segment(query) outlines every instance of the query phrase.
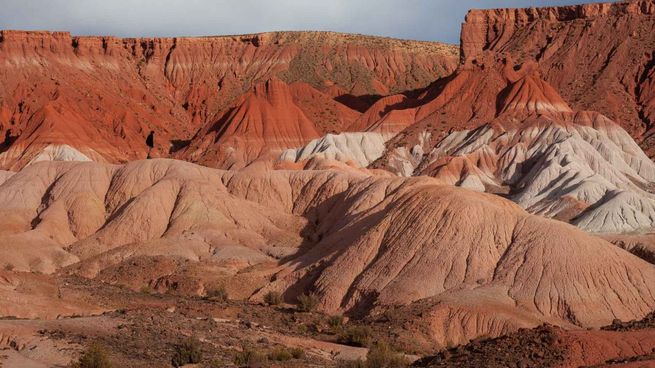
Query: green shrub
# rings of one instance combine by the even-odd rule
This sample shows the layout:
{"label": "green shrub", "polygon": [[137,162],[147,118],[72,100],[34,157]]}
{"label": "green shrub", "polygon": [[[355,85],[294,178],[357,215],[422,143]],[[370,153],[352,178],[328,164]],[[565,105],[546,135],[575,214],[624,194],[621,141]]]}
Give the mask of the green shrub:
{"label": "green shrub", "polygon": [[227,291],[224,286],[219,286],[217,287],[208,289],[207,292],[207,298],[210,298],[215,300],[224,302],[228,300],[229,296]]}
{"label": "green shrub", "polygon": [[310,312],[314,311],[317,307],[319,303],[319,299],[317,295],[313,293],[303,294],[297,297],[298,303],[298,309],[302,312]]}
{"label": "green shrub", "polygon": [[281,294],[277,292],[273,291],[270,292],[269,292],[264,296],[264,300],[266,304],[271,305],[278,305],[282,303],[283,301]]}
{"label": "green shrub", "polygon": [[303,349],[298,347],[296,347],[290,349],[290,352],[294,359],[301,359],[305,357],[305,353]]}
{"label": "green shrub", "polygon": [[199,341],[194,338],[188,338],[180,344],[176,346],[171,362],[174,367],[180,367],[187,364],[195,364],[199,363],[202,359],[202,353]]}
{"label": "green shrub", "polygon": [[236,353],[233,361],[236,366],[243,367],[250,367],[262,365],[268,361],[266,355],[256,351],[252,349],[245,349],[242,351]]}
{"label": "green shrub", "polygon": [[367,354],[366,365],[367,368],[403,368],[408,366],[409,362],[405,355],[395,351],[387,344],[382,342],[378,342],[372,346]]}
{"label": "green shrub", "polygon": [[337,363],[337,368],[366,368],[366,363],[359,359],[355,360],[339,360]]}
{"label": "green shrub", "polygon": [[145,285],[140,288],[140,292],[146,294],[151,294],[155,292],[155,291],[152,287],[148,285]]}
{"label": "green shrub", "polygon": [[106,351],[103,346],[96,344],[92,344],[88,349],[83,352],[78,361],[71,364],[71,368],[112,368],[113,366],[110,361],[108,355]]}
{"label": "green shrub", "polygon": [[370,328],[366,326],[353,326],[340,333],[337,339],[338,342],[342,344],[359,347],[368,347],[371,341],[372,336],[372,332]]}
{"label": "green shrub", "polygon": [[225,363],[220,360],[216,359],[214,359],[204,365],[204,368],[223,368],[227,365]]}
{"label": "green shrub", "polygon": [[344,319],[342,315],[332,315],[334,316],[330,316],[328,320],[328,325],[333,328],[337,328],[342,326],[343,325],[343,321]]}
{"label": "green shrub", "polygon": [[279,348],[276,348],[268,354],[268,358],[271,360],[276,361],[287,361],[292,359],[293,357],[291,353],[286,348],[282,347],[277,347]]}

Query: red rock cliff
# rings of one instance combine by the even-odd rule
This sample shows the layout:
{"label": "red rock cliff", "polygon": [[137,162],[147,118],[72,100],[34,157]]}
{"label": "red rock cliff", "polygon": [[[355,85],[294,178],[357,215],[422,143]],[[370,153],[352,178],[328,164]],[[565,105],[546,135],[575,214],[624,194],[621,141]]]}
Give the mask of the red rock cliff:
{"label": "red rock cliff", "polygon": [[635,138],[652,158],[655,153],[654,125],[655,121],[655,95],[653,77],[655,66],[655,0],[639,0],[626,2],[589,4],[573,6],[517,9],[471,10],[468,14],[461,33],[461,59],[464,64],[473,62],[487,53],[511,54],[518,63],[534,60],[538,62],[544,79],[551,84],[574,109],[600,111],[622,125]]}
{"label": "red rock cliff", "polygon": [[212,124],[242,95],[264,81],[276,76],[287,83],[305,82],[335,98],[362,103],[356,96],[381,95],[425,86],[435,79],[451,72],[457,65],[457,51],[454,47],[440,44],[321,32],[286,32],[220,37],[124,39],[112,37],[74,37],[64,32],[40,32],[0,31],[0,131],[11,137],[11,149],[3,145],[0,166],[14,169],[26,164],[36,152],[51,144],[68,144],[90,157],[111,162],[118,162],[145,157],[144,139],[150,130],[156,131],[156,155],[169,155],[170,142],[179,142],[191,138],[203,124]]}

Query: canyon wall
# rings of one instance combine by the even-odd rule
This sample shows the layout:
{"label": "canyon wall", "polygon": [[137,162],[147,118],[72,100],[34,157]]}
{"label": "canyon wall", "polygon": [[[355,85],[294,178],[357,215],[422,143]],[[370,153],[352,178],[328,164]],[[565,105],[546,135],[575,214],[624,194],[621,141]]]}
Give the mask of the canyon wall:
{"label": "canyon wall", "polygon": [[303,82],[355,110],[364,110],[380,95],[424,87],[437,78],[447,75],[456,67],[458,57],[456,47],[435,43],[397,40],[322,32],[284,32],[237,36],[183,38],[124,39],[112,37],[76,37],[64,32],[40,32],[0,31],[0,82],[4,87],[0,93],[0,129],[5,138],[0,163],[3,168],[23,167],[49,145],[59,150],[63,144],[93,160],[120,162],[146,157],[145,136],[153,129],[157,137],[156,156],[167,156],[185,144],[203,124],[212,124],[244,93],[272,77],[278,77],[286,83]]}
{"label": "canyon wall", "polygon": [[655,2],[651,0],[641,0],[615,3],[602,3],[560,7],[482,10],[470,10],[462,27],[461,40],[461,59],[463,64],[470,64],[490,53],[510,55],[518,62],[537,61],[546,81],[553,85],[566,101],[576,110],[593,110],[603,113],[627,130],[652,159],[655,152],[655,141],[653,137],[653,124],[655,120],[655,93],[654,89],[655,55]]}

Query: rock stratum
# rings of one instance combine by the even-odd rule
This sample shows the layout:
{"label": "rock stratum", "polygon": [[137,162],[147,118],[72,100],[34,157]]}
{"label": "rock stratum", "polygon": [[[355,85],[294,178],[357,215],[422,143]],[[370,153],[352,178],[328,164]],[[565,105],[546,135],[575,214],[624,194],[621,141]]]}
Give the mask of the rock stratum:
{"label": "rock stratum", "polygon": [[[463,128],[444,131],[443,127],[432,129],[431,117],[414,124],[406,132],[392,139],[398,147],[387,151],[376,164],[402,175],[433,175],[452,184],[480,191],[499,193],[507,196],[531,212],[567,221],[593,232],[619,232],[646,231],[653,228],[651,212],[653,197],[651,184],[654,180],[655,166],[625,130],[602,114],[588,111],[574,111],[554,89],[540,77],[537,64],[525,64],[518,68],[510,58],[462,68],[443,88],[445,92],[419,109],[430,108],[434,117],[456,110],[460,114],[473,114],[476,120],[468,123],[475,128]],[[485,111],[486,106],[476,101],[485,100],[497,101],[488,120],[479,118],[477,111]],[[471,96],[472,112],[457,108],[461,103],[456,96]],[[415,142],[412,147],[402,141]]]}
{"label": "rock stratum", "polygon": [[462,27],[461,40],[462,63],[472,63],[486,53],[500,53],[511,54],[517,62],[538,61],[545,80],[556,88],[574,109],[598,111],[618,123],[631,134],[649,156],[653,156],[653,128],[655,108],[653,76],[655,72],[655,39],[651,31],[655,21],[655,3],[650,0],[633,1],[544,8],[473,10],[469,12]]}
{"label": "rock stratum", "polygon": [[[471,11],[462,27],[461,61],[457,71],[420,91],[385,97],[377,102],[351,126],[352,133],[324,137],[282,155],[281,160],[304,162],[314,159],[338,160],[369,168],[384,169],[403,176],[430,175],[452,184],[507,196],[530,212],[566,221],[592,232],[607,233],[647,232],[653,229],[653,205],[652,184],[655,167],[650,159],[648,110],[654,105],[647,96],[652,64],[634,65],[641,58],[634,53],[651,51],[652,33],[645,31],[652,20],[653,3],[648,0],[624,3],[594,4],[573,7]],[[631,37],[611,37],[608,29],[617,29]]]}
{"label": "rock stratum", "polygon": [[[92,163],[41,162],[27,167],[0,185],[2,263],[8,285],[22,285],[25,272],[42,272],[47,291],[47,275],[73,274],[138,290],[145,287],[168,293],[205,294],[213,281],[232,285],[231,295],[259,301],[268,291],[279,291],[288,302],[310,289],[320,298],[320,309],[329,313],[346,313],[352,316],[373,316],[393,307],[421,309],[424,337],[431,347],[463,342],[480,335],[497,336],[520,327],[530,327],[547,322],[569,327],[598,327],[618,318],[624,320],[640,318],[655,308],[655,267],[627,251],[569,225],[529,214],[508,200],[446,185],[432,178],[388,178],[332,171],[220,171],[180,161],[161,159],[135,162],[120,166]],[[7,287],[2,305],[3,315],[54,317],[80,308],[34,288]],[[42,309],[36,308],[50,298],[59,302]]]}
{"label": "rock stratum", "polygon": [[[456,47],[436,43],[398,40],[323,32],[284,32],[222,37],[136,39],[123,39],[112,37],[76,37],[64,32],[40,32],[0,31],[0,81],[4,87],[0,93],[0,124],[3,136],[7,137],[0,156],[0,167],[16,169],[23,167],[50,146],[66,155],[82,155],[97,161],[116,163],[146,158],[145,138],[152,129],[156,132],[156,148],[153,156],[169,156],[182,148],[206,125],[205,131],[218,124],[231,123],[223,118],[259,84],[278,78],[286,84],[300,83],[295,93],[307,118],[327,132],[332,132],[351,120],[380,96],[424,87],[437,78],[449,74],[456,67],[458,55]],[[258,101],[250,101],[252,115],[259,112]],[[273,147],[283,145],[293,138],[282,137]],[[215,156],[212,160],[222,162],[231,159]],[[303,137],[304,144],[315,137]],[[273,136],[265,139],[273,140],[281,137]]]}
{"label": "rock stratum", "polygon": [[[361,132],[325,136],[297,149],[284,152],[279,158],[284,161],[305,162],[317,159],[348,162],[354,166],[383,169],[402,176],[429,175],[453,185],[499,194],[510,198],[530,212],[569,222],[589,231],[611,233],[644,232],[653,228],[655,165],[621,126],[604,115],[594,111],[576,111],[543,77],[536,62],[517,64],[511,57],[491,56],[459,68],[452,76],[439,81],[416,97],[401,99],[401,106],[387,112]],[[386,98],[373,105],[372,111],[392,98]],[[361,117],[354,125],[361,125],[367,117]]]}

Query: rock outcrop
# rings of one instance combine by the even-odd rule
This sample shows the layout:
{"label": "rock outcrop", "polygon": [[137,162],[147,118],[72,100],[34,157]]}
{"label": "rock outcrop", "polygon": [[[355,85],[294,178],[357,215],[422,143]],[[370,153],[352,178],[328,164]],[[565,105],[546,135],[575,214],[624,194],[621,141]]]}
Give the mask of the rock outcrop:
{"label": "rock outcrop", "polygon": [[[168,157],[185,146],[202,126],[215,124],[239,98],[259,84],[276,77],[289,84],[308,84],[312,89],[304,101],[306,114],[329,132],[335,132],[340,125],[350,124],[358,115],[345,105],[365,110],[378,96],[424,87],[436,78],[447,75],[456,67],[458,55],[456,47],[436,43],[408,41],[322,32],[284,32],[222,37],[124,39],[112,37],[76,37],[64,32],[38,32],[0,31],[0,82],[3,86],[0,96],[0,134],[6,137],[0,156],[0,168],[22,168],[47,147],[67,145],[92,160],[117,163],[146,158],[145,138],[152,129],[156,132],[154,157]],[[331,113],[321,116],[323,105],[331,105]]]}
{"label": "rock outcrop", "polygon": [[655,166],[626,132],[603,116],[595,113],[567,113],[557,119],[542,117],[525,120],[520,128],[505,128],[488,124],[474,130],[459,131],[448,136],[435,147],[419,165],[417,172],[434,176],[452,184],[476,190],[507,193],[508,197],[530,212],[570,222],[588,231],[618,233],[651,230],[655,225],[651,219],[655,203],[651,187],[655,179]]}
{"label": "rock outcrop", "polygon": [[[634,330],[608,331],[589,330],[585,331],[568,331],[552,325],[543,325],[533,329],[524,329],[496,339],[480,339],[460,347],[444,350],[435,356],[426,357],[414,363],[415,367],[456,367],[476,368],[482,366],[492,368],[517,367],[548,367],[567,368],[596,366],[601,367],[619,366],[624,367],[651,367],[655,362],[655,330],[652,326]],[[499,351],[507,352],[499,355]]]}
{"label": "rock outcrop", "polygon": [[631,1],[542,8],[470,10],[462,27],[461,40],[461,55],[463,64],[472,63],[490,53],[511,54],[518,63],[529,61],[538,61],[545,80],[552,85],[575,110],[592,110],[604,114],[627,130],[651,158],[655,154],[652,128],[655,121],[655,107],[653,77],[655,70],[655,58],[652,51],[655,46],[655,37],[652,30],[655,25],[655,2],[650,0]]}
{"label": "rock outcrop", "polygon": [[575,111],[542,76],[539,65],[535,61],[517,65],[512,58],[486,54],[464,65],[452,76],[435,84],[434,97],[418,96],[426,101],[417,107],[408,107],[417,120],[389,141],[385,153],[370,167],[383,168],[404,176],[431,175],[449,184],[506,195],[530,212],[570,222],[590,231],[614,233],[650,231],[655,225],[652,220],[655,206],[652,184],[655,180],[655,166],[634,141],[618,124],[598,112]]}
{"label": "rock outcrop", "polygon": [[214,123],[206,126],[197,133],[190,146],[181,153],[181,157],[210,166],[228,168],[241,168],[260,158],[266,158],[287,148],[299,146],[320,136],[319,127],[305,115],[304,111],[295,103],[289,86],[279,79],[272,79],[255,87],[253,91],[241,97],[238,102]]}

